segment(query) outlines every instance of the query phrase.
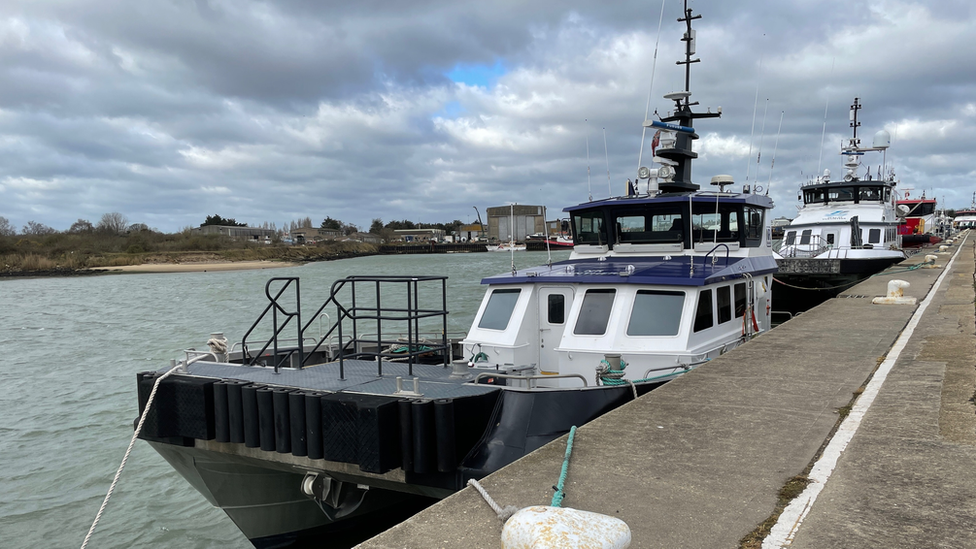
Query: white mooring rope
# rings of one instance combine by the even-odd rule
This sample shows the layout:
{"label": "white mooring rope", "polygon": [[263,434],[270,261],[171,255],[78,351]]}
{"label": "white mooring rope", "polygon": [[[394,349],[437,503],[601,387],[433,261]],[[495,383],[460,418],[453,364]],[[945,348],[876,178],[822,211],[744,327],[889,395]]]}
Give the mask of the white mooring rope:
{"label": "white mooring rope", "polygon": [[512,505],[507,506],[504,508],[500,507],[480,484],[476,479],[469,479],[467,484],[475,488],[481,495],[496,514],[501,521],[505,522],[514,514],[520,509]]}
{"label": "white mooring rope", "polygon": [[158,378],[156,379],[142,414],[122,460],[108,491],[82,544],[80,549],[85,549],[89,542],[116,486],[132,450],[135,442],[143,426],[161,381],[170,375],[183,365],[180,363],[175,366]]}

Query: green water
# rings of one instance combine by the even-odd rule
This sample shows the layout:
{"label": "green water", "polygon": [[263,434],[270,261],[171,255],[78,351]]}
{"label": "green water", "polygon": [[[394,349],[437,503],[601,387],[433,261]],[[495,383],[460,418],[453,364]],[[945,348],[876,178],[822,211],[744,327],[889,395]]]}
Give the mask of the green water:
{"label": "green water", "polygon": [[[264,285],[270,277],[300,276],[304,308],[318,307],[335,280],[350,275],[448,275],[447,292],[451,331],[467,331],[484,291],[481,278],[510,270],[511,256],[501,252],[439,255],[377,256],[258,271],[111,275],[88,277],[0,280],[0,482],[0,529],[3,547],[80,547],[128,445],[137,411],[135,373],[164,368],[187,347],[204,348],[210,332],[221,331],[236,342],[265,306]],[[138,441],[89,547],[117,548],[141,546],[195,548],[251,547],[230,520],[187,484],[144,441]],[[546,263],[546,252],[520,252],[514,255],[518,269]],[[553,261],[568,258],[568,251],[554,252]]]}

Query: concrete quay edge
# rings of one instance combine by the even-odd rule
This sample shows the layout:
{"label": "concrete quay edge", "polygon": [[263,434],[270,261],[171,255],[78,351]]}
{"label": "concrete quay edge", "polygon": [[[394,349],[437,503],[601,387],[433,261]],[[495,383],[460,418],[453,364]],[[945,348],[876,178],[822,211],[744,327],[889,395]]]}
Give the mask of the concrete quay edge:
{"label": "concrete quay edge", "polygon": [[[944,268],[911,270],[933,247],[841,294],[868,297],[834,298],[668,384],[577,429],[563,506],[622,518],[632,529],[634,548],[733,548],[776,510],[778,492],[791,477],[802,474],[828,440],[843,409],[867,382],[918,306],[871,304],[871,297],[885,295],[887,282],[895,277],[911,284],[905,295],[924,299]],[[972,518],[976,513],[976,414],[972,399],[976,376],[976,346],[973,285],[976,238],[972,235],[951,247],[957,258],[861,425],[789,547],[976,547]],[[468,487],[357,547],[368,549],[428,547],[451,548],[499,548],[502,523],[475,490]],[[500,506],[549,505],[567,444],[565,435],[480,481]],[[938,253],[936,263],[944,267],[952,256]]]}

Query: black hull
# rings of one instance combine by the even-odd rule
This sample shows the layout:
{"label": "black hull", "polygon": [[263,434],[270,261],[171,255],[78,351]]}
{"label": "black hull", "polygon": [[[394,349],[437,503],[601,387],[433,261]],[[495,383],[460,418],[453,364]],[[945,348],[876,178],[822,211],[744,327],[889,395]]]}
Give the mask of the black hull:
{"label": "black hull", "polygon": [[931,234],[927,233],[925,234],[920,234],[902,235],[902,246],[908,248],[916,248],[941,242],[942,238]]}
{"label": "black hull", "polygon": [[[255,547],[348,547],[399,522],[436,501],[464,487],[468,479],[484,477],[549,442],[634,398],[630,385],[548,390],[513,390],[482,386],[488,393],[465,389],[452,399],[423,400],[377,395],[305,392],[291,397],[306,414],[275,413],[277,409],[264,407],[261,399],[226,398],[227,385],[239,385],[234,391],[244,391],[235,380],[175,374],[162,381],[140,437],[147,440],[187,481],[214,505],[223,509]],[[309,474],[329,479],[343,498],[336,507],[330,504],[325,492],[309,494],[304,483]],[[156,372],[139,375],[140,409],[144,409]],[[640,395],[664,383],[639,385]]]}
{"label": "black hull", "polygon": [[[846,293],[852,287],[861,281],[874,275],[903,260],[902,258],[879,258],[875,259],[855,259],[807,260],[811,262],[820,262],[824,264],[823,272],[785,272],[781,271],[774,276],[773,291],[773,302],[776,312],[794,315],[808,310],[830,299]],[[806,270],[802,266],[795,271]],[[808,271],[818,270],[816,266]],[[827,262],[832,262],[828,267]]]}

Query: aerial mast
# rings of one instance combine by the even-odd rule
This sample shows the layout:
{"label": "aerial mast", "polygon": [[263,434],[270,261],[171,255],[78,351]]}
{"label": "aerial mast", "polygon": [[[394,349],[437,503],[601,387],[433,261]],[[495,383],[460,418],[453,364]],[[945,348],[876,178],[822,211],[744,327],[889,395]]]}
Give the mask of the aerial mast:
{"label": "aerial mast", "polygon": [[685,192],[698,190],[699,186],[691,181],[691,160],[699,156],[692,149],[692,142],[699,138],[692,125],[694,120],[700,118],[712,118],[721,116],[721,108],[716,112],[697,113],[692,111],[692,107],[700,103],[690,101],[691,64],[700,62],[700,58],[693,58],[696,52],[695,31],[692,27],[692,21],[700,19],[702,15],[694,15],[685,0],[684,5],[684,16],[677,21],[686,23],[686,30],[681,40],[685,43],[685,58],[676,62],[676,64],[685,66],[685,81],[684,90],[667,94],[664,98],[676,102],[673,114],[659,121],[646,121],[645,126],[657,127],[675,134],[674,147],[659,149],[656,155],[672,162],[675,174],[673,180],[662,182],[660,186],[662,192]]}

